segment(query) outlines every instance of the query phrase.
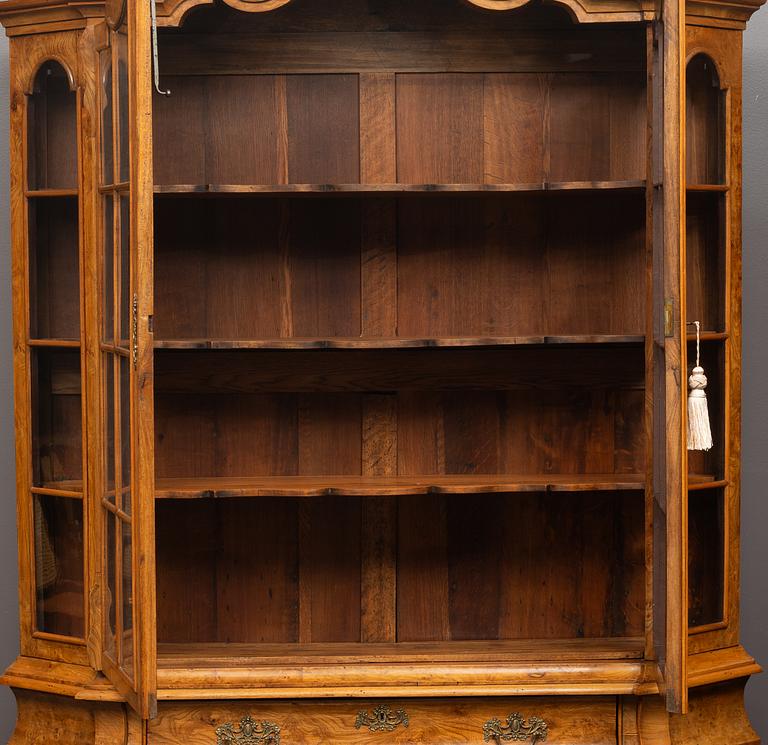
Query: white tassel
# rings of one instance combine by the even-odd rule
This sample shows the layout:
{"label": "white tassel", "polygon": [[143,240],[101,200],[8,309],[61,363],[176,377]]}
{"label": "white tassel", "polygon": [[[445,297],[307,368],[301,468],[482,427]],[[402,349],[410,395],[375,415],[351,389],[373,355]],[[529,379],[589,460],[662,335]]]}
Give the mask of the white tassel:
{"label": "white tassel", "polygon": [[688,414],[688,422],[687,445],[688,450],[709,451],[713,446],[706,394],[707,380],[704,370],[700,365],[700,322],[695,321],[697,347],[696,364],[689,379]]}

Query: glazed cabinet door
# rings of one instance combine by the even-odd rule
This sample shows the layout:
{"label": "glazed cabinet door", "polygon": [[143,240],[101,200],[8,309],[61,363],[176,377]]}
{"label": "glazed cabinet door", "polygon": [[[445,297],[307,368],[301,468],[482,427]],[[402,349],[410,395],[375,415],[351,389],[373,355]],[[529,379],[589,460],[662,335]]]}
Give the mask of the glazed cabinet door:
{"label": "glazed cabinet door", "polygon": [[668,711],[684,714],[687,710],[688,555],[687,544],[686,391],[687,371],[685,277],[684,103],[685,99],[685,3],[681,0],[664,0],[656,22],[650,60],[653,78],[653,303],[651,339],[653,378],[653,560],[653,650],[662,670]]}
{"label": "glazed cabinet door", "polygon": [[76,33],[55,33],[40,39],[27,36],[11,42],[11,202],[13,283],[15,404],[18,524],[20,556],[19,581],[22,655],[87,664],[89,612],[85,594],[90,572],[85,539],[90,528],[86,496],[89,489],[86,453],[87,366],[83,282],[85,247],[82,238],[83,174],[80,124],[84,92]]}
{"label": "glazed cabinet door", "polygon": [[149,13],[148,3],[130,2],[113,12],[99,48],[101,143],[100,149],[101,277],[100,350],[102,425],[101,517],[103,534],[102,575],[104,579],[102,647],[103,671],[143,718],[153,717],[156,706],[156,649],[154,573],[154,511],[152,423],[152,338],[151,177]]}

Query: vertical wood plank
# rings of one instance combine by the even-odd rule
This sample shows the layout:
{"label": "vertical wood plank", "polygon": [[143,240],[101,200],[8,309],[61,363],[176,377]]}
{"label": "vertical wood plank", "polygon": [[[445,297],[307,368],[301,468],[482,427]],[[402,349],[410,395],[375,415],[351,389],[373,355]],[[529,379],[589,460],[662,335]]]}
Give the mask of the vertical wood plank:
{"label": "vertical wood plank", "polygon": [[[227,643],[289,643],[298,641],[298,544],[296,539],[298,500],[276,499],[223,500],[218,504],[219,528],[214,549],[216,572],[217,641]],[[246,535],[259,535],[258,540],[243,540]]]}
{"label": "vertical wood plank", "polygon": [[173,98],[156,95],[153,101],[153,133],[155,142],[154,179],[156,184],[172,184],[176,183],[197,184],[204,183],[206,170],[205,166],[206,152],[201,143],[205,143],[204,126],[204,102],[205,78],[190,76],[168,76],[164,81],[173,92]]}
{"label": "vertical wood plank", "polygon": [[[397,499],[393,497],[365,499],[362,504],[361,571],[361,642],[396,642],[396,556],[397,534]],[[368,476],[397,476],[397,402],[394,395],[374,395],[364,396],[362,419],[362,473]]]}
{"label": "vertical wood plank", "polygon": [[546,110],[548,102],[550,76],[541,74],[489,74],[484,76],[483,107],[484,183],[543,183],[545,179],[544,158],[546,147]]}
{"label": "vertical wood plank", "polygon": [[287,102],[289,179],[291,183],[312,183],[319,184],[342,183],[358,183],[360,178],[359,129],[359,96],[357,75],[342,74],[332,75],[288,75],[286,89]]}
{"label": "vertical wood plank", "polygon": [[[396,568],[397,498],[379,498],[364,501],[362,505],[361,546],[361,642],[396,642]],[[397,204],[395,200],[365,200],[362,209],[361,281],[361,335],[368,337],[397,335]],[[361,181],[365,183],[393,183],[397,182],[395,92],[395,74],[360,74],[360,147]],[[397,401],[394,395],[370,395],[364,397],[362,416],[362,474],[372,476],[397,476]]]}
{"label": "vertical wood plank", "polygon": [[360,164],[361,182],[366,184],[397,183],[396,141],[396,117],[395,110],[396,94],[395,75],[390,73],[364,73],[359,76],[360,126]]}
{"label": "vertical wood plank", "polygon": [[157,586],[158,604],[157,635],[159,643],[208,642],[218,639],[217,623],[218,613],[216,584],[218,553],[222,550],[217,508],[213,500],[199,500],[193,504],[177,505],[172,502],[158,503],[157,510],[158,545],[157,550]]}
{"label": "vertical wood plank", "polygon": [[[328,497],[301,501],[299,520],[300,564],[299,615],[299,639],[303,642],[323,642],[360,641],[361,601],[361,506],[360,499]],[[361,405],[359,396],[341,395],[307,395],[300,397],[299,420],[299,471],[300,475],[361,474]]]}
{"label": "vertical wood plank", "polygon": [[404,74],[397,76],[397,103],[398,181],[404,183],[481,183],[483,178],[483,79],[482,75],[462,74]]}
{"label": "vertical wood plank", "polygon": [[[280,182],[280,157],[279,150],[281,141],[279,92],[273,76],[210,76],[205,78],[204,119],[203,138],[192,142],[203,143],[202,150],[205,154],[205,184],[271,184]],[[177,138],[179,133],[172,131],[165,134],[166,139]],[[243,122],[248,122],[248,128],[243,132]]]}
{"label": "vertical wood plank", "polygon": [[[660,54],[655,61],[655,138],[656,156],[654,180],[663,184],[654,212],[654,273],[656,292],[654,299],[654,338],[658,351],[655,365],[654,472],[654,630],[656,651],[663,668],[667,710],[686,714],[688,706],[687,669],[688,617],[686,412],[684,404],[687,391],[685,253],[685,203],[684,174],[685,152],[685,10],[683,0],[666,0],[661,6]],[[673,322],[668,336],[665,332],[665,307],[672,310]]]}

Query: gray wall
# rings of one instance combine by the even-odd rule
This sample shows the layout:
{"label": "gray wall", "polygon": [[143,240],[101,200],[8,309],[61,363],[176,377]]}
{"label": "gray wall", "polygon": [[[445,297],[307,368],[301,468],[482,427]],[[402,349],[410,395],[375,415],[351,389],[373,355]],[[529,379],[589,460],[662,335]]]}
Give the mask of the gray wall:
{"label": "gray wall", "polygon": [[[768,509],[768,338],[768,152],[768,10],[753,17],[745,38],[744,123],[744,184],[745,188],[744,237],[744,425],[742,639],[747,649],[763,663],[768,665]],[[7,43],[4,37],[0,41],[0,667],[10,663],[18,653],[17,585],[12,428],[12,396],[9,241],[8,236],[8,99],[6,93],[8,86]],[[753,725],[764,740],[768,741],[768,673],[752,680],[748,689],[748,704]],[[13,728],[15,709],[12,695],[5,689],[0,689],[0,744],[7,741]]]}
{"label": "gray wall", "polygon": [[[10,263],[8,213],[9,208],[8,131],[9,110],[8,85],[8,50],[7,41],[3,34],[0,38],[0,669],[6,667],[18,653],[18,612],[16,532],[14,484],[15,476],[12,404],[12,360],[10,298]],[[15,715],[14,697],[8,689],[0,688],[0,743],[6,743],[12,731]]]}
{"label": "gray wall", "polygon": [[[754,16],[745,35],[744,92],[744,293],[743,477],[742,534],[742,643],[768,669],[768,526],[768,388],[761,380],[768,369],[768,245],[768,10],[763,9]],[[753,725],[764,741],[768,741],[768,672],[751,680],[748,687],[748,708]]]}

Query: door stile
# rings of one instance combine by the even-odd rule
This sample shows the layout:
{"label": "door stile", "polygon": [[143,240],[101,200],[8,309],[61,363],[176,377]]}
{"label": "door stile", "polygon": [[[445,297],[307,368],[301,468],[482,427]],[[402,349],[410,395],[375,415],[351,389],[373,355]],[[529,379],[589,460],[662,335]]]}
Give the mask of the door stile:
{"label": "door stile", "polygon": [[685,6],[682,0],[663,1],[658,20],[654,67],[655,136],[654,141],[654,301],[653,305],[654,381],[654,441],[653,445],[654,535],[654,648],[662,670],[667,710],[686,714],[688,706],[687,673],[688,566],[687,538],[688,534],[686,430],[687,370],[685,264]]}
{"label": "door stile", "polygon": [[133,259],[134,344],[133,379],[134,420],[133,439],[136,488],[134,530],[134,574],[137,584],[134,601],[137,635],[137,682],[139,697],[139,712],[143,718],[154,718],[157,710],[157,643],[156,620],[155,541],[154,414],[154,381],[153,374],[154,350],[152,324],[154,291],[153,268],[153,228],[152,63],[150,2],[128,2],[129,27],[133,32],[129,47],[129,68],[132,72],[130,83],[130,118],[131,182],[130,193],[131,235]]}
{"label": "door stile", "polygon": [[100,57],[101,181],[98,198],[100,202],[102,261],[100,301],[103,307],[101,358],[102,368],[102,452],[106,452],[106,479],[102,479],[101,528],[105,536],[100,560],[104,577],[102,670],[143,720],[156,716],[156,672],[153,419],[153,342],[151,328],[153,289],[151,90],[150,20],[148,3],[127,3],[127,16],[116,28],[100,28],[101,40],[94,45]]}
{"label": "door stile", "polygon": [[103,483],[103,463],[98,454],[102,452],[100,334],[100,245],[99,216],[98,83],[95,72],[98,68],[95,25],[90,23],[81,33],[78,46],[79,65],[83,73],[81,77],[80,137],[82,198],[80,207],[83,254],[83,319],[85,334],[83,357],[86,393],[85,422],[88,459],[86,465],[88,487],[85,493],[85,505],[88,521],[86,548],[88,621],[86,639],[89,662],[96,669],[102,669],[104,576],[101,558],[104,546],[104,536],[99,484]]}

